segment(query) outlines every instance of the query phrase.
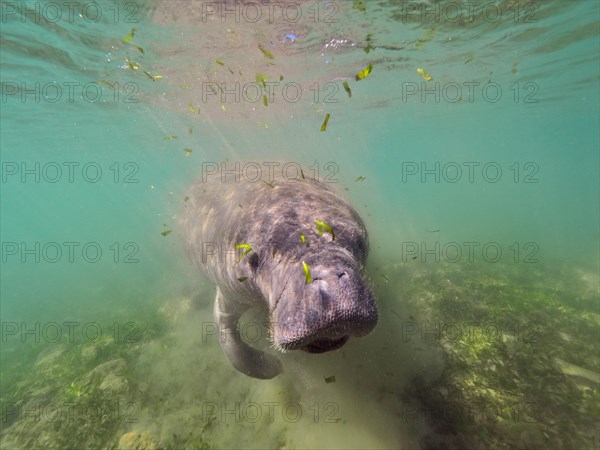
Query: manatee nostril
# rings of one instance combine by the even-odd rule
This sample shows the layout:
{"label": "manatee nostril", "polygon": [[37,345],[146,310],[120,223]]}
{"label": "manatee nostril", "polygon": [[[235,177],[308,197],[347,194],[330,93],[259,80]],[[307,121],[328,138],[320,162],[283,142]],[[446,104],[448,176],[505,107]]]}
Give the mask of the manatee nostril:
{"label": "manatee nostril", "polygon": [[257,269],[259,265],[259,258],[257,254],[255,253],[254,253],[249,257],[248,262],[249,266],[250,264],[250,268],[252,272],[252,273],[256,273]]}
{"label": "manatee nostril", "polygon": [[338,279],[340,279],[348,277],[348,274],[345,272],[340,272],[342,273],[338,273]]}

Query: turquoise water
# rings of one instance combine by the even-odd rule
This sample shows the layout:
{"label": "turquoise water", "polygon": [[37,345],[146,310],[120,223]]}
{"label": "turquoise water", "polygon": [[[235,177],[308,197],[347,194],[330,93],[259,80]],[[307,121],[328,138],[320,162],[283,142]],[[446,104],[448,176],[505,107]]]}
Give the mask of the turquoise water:
{"label": "turquoise water", "polygon": [[[311,2],[294,4],[303,15],[297,22],[282,16],[280,3],[273,6],[273,20],[252,21],[253,9],[237,4],[239,15],[220,16],[222,5],[182,1],[148,3],[102,2],[3,2],[1,40],[1,269],[3,447],[65,447],[60,435],[44,431],[45,441],[32,441],[21,429],[28,419],[10,413],[7,406],[49,399],[32,394],[46,385],[34,376],[41,373],[54,396],[100,364],[122,356],[129,366],[129,401],[136,402],[136,422],[119,421],[109,430],[93,419],[86,423],[95,441],[76,441],[85,446],[110,447],[127,431],[139,432],[167,448],[200,448],[199,441],[181,440],[189,434],[214,447],[303,448],[307,447],[406,448],[436,446],[422,436],[444,435],[435,419],[419,421],[415,429],[401,420],[401,398],[421,369],[431,373],[427,383],[448,379],[438,347],[381,351],[381,343],[400,336],[391,311],[411,311],[422,320],[445,320],[415,300],[441,292],[442,278],[456,285],[457,296],[471,299],[475,284],[484,278],[519,294],[516,306],[538,299],[535,308],[515,313],[523,322],[542,324],[559,314],[570,342],[579,343],[598,330],[599,208],[599,11],[597,2],[521,1],[466,2],[459,11],[455,2]],[[176,313],[189,298],[201,298],[201,307],[187,318],[209,322],[213,288],[187,261],[177,237],[177,216],[187,188],[208,162],[291,161],[328,175],[333,170],[340,189],[366,220],[372,246],[368,270],[375,283],[382,320],[377,332],[334,356],[286,355],[288,374],[267,384],[247,379],[230,368],[215,343],[196,346],[199,329]],[[233,424],[218,420],[209,426],[200,418],[207,401],[284,400],[309,405],[328,398],[339,407],[339,423],[302,420],[298,428],[288,421]],[[77,356],[90,339],[69,340],[63,324],[61,338],[51,340],[35,327],[71,321],[106,325],[137,324],[137,343],[98,350],[90,360]],[[542,446],[599,443],[581,422],[569,430],[581,441],[556,442],[560,428],[540,419],[539,431],[505,428],[485,445]],[[590,382],[600,371],[597,345],[554,355],[587,372],[587,388],[572,388],[598,413],[598,382]],[[273,98],[222,96],[210,90],[219,82],[232,91],[260,80],[275,82]],[[41,354],[59,346],[73,368],[58,375],[54,366],[40,366]],[[561,401],[548,394],[535,403],[561,411]],[[487,294],[454,314],[468,314],[490,298]],[[354,76],[371,64],[373,72],[358,82]],[[364,359],[368,368],[355,367],[347,359]],[[322,377],[336,373],[336,384],[325,384]],[[209,17],[200,15],[207,6],[218,8]],[[537,353],[547,352],[548,340],[540,342]],[[303,95],[296,101],[288,100],[299,87]],[[331,116],[324,132],[319,131],[328,112]],[[501,383],[493,391],[513,392]],[[423,285],[426,274],[440,278]],[[345,384],[343,372],[357,374]]]}

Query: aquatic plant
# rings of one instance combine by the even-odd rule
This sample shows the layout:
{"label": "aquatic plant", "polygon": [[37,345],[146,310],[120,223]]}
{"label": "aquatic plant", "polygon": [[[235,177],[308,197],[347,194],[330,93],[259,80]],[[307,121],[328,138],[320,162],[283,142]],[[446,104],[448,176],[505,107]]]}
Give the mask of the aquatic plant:
{"label": "aquatic plant", "polygon": [[[404,393],[405,399],[417,400],[429,414],[428,422],[438,436],[424,443],[424,447],[469,448],[587,448],[593,444],[594,436],[585,430],[594,429],[594,419],[600,411],[599,379],[600,363],[597,356],[598,315],[594,309],[598,293],[589,289],[582,283],[572,282],[578,278],[569,268],[537,268],[526,275],[509,265],[489,267],[470,265],[406,265],[387,268],[384,272],[392,283],[380,286],[384,295],[393,295],[394,289],[410,290],[403,296],[416,322],[442,324],[436,337],[447,357],[447,364],[441,378],[432,387],[417,379]],[[459,326],[462,334],[443,332],[443,324]],[[442,414],[448,410],[460,411],[460,414]],[[563,359],[571,362],[560,365]]]}

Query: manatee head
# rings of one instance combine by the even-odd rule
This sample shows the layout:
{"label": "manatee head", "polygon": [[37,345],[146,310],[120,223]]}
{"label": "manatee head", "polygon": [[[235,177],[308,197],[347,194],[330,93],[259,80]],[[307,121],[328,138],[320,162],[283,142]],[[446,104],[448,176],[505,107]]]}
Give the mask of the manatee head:
{"label": "manatee head", "polygon": [[[300,349],[312,353],[320,353],[336,349],[344,345],[350,336],[364,336],[374,328],[377,322],[377,310],[372,292],[363,274],[362,264],[356,261],[356,256],[343,248],[335,246],[328,246],[317,253],[306,253],[296,260],[280,262],[273,272],[272,284],[279,286],[271,294],[270,304],[272,340],[275,348],[283,351]],[[302,262],[306,263],[312,280],[308,280]]]}

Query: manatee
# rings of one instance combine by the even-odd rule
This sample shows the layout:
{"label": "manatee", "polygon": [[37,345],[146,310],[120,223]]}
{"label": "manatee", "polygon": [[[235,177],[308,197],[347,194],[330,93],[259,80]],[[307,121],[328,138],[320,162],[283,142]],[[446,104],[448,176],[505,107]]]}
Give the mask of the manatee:
{"label": "manatee", "polygon": [[253,378],[270,379],[282,372],[281,362],[273,354],[253,348],[242,340],[237,322],[248,308],[262,307],[268,317],[270,346],[279,351],[301,350],[313,353],[321,353],[341,348],[351,336],[365,336],[376,326],[378,316],[375,301],[364,268],[368,252],[368,237],[366,228],[358,213],[332,189],[332,184],[320,181],[300,171],[301,176],[291,178],[278,174],[276,168],[268,179],[260,169],[249,170],[246,166],[243,177],[221,168],[201,177],[187,193],[180,216],[180,232],[185,249],[191,259],[217,286],[214,314],[218,326],[222,350],[236,369]]}

